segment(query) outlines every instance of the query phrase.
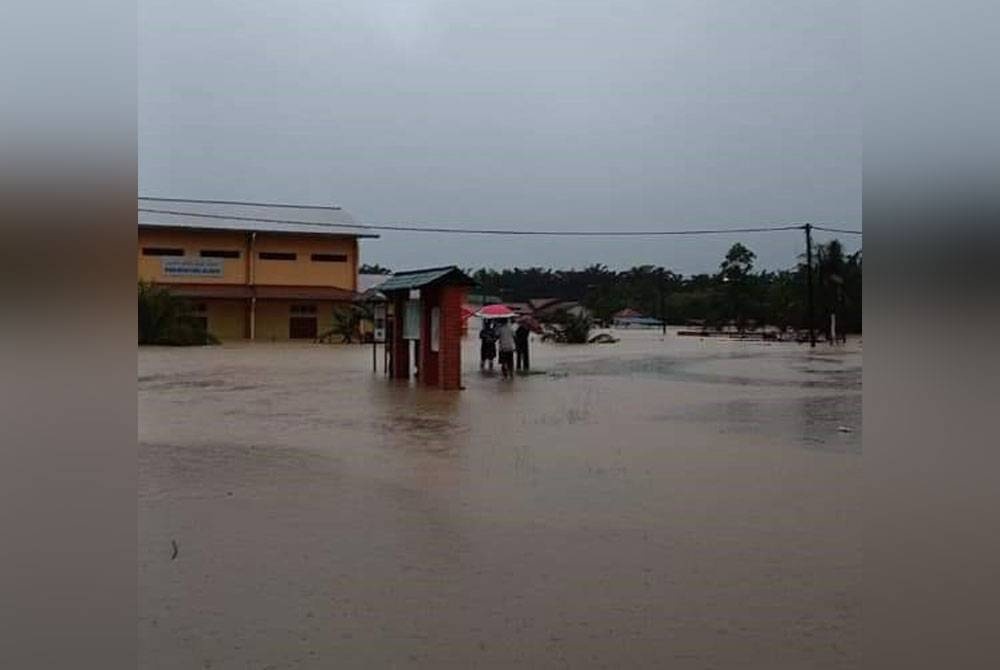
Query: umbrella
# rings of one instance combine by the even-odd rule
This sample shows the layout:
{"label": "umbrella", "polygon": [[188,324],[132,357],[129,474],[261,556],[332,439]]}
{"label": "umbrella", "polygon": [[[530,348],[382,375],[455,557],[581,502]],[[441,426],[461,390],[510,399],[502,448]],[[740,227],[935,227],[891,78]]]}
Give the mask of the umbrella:
{"label": "umbrella", "polygon": [[516,313],[507,306],[503,304],[493,304],[482,307],[475,315],[484,319],[506,319],[515,317]]}
{"label": "umbrella", "polygon": [[531,316],[526,316],[519,317],[518,323],[523,325],[533,332],[539,334],[543,332],[542,324],[538,320]]}

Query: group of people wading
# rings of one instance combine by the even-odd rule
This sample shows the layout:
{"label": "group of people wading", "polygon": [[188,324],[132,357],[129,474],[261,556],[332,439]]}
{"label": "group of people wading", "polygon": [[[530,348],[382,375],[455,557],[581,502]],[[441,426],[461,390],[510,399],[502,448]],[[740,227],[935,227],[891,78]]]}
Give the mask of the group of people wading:
{"label": "group of people wading", "polygon": [[513,378],[515,370],[524,371],[529,371],[529,358],[528,345],[530,330],[524,323],[519,324],[515,330],[512,318],[486,319],[480,331],[481,349],[480,369],[493,371],[494,367],[494,360],[497,356],[499,348],[499,361],[502,375],[504,379]]}

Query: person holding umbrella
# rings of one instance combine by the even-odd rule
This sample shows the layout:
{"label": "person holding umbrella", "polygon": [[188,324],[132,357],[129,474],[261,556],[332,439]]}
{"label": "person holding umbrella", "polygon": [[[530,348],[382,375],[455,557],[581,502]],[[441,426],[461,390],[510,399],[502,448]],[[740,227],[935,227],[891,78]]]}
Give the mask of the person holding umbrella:
{"label": "person holding umbrella", "polygon": [[491,372],[493,369],[493,362],[497,355],[497,348],[496,344],[499,329],[495,324],[514,316],[514,312],[504,304],[490,304],[480,308],[474,315],[482,320],[482,325],[480,330],[481,348],[481,356],[480,369],[485,370],[487,364]]}
{"label": "person holding umbrella", "polygon": [[488,365],[490,371],[492,372],[494,368],[494,360],[496,357],[496,346],[497,336],[492,321],[484,319],[479,335],[481,342],[481,355],[480,366],[481,372]]}

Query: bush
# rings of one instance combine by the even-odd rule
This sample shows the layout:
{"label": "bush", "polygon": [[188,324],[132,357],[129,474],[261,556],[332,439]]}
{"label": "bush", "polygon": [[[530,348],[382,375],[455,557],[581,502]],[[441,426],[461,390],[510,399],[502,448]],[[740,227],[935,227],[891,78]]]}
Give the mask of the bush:
{"label": "bush", "polygon": [[143,345],[163,345],[184,346],[217,344],[219,340],[207,332],[200,320],[190,316],[188,302],[171,294],[168,290],[143,282],[138,283],[138,344]]}
{"label": "bush", "polygon": [[361,325],[363,321],[372,319],[372,311],[367,305],[359,304],[355,304],[339,308],[334,311],[331,328],[319,336],[318,341],[332,342],[338,336],[342,343],[351,343],[356,339],[362,342]]}
{"label": "bush", "polygon": [[543,339],[550,339],[557,342],[575,344],[581,344],[588,343],[590,332],[593,326],[593,319],[587,314],[573,314],[562,311],[554,316],[551,323],[547,325]]}

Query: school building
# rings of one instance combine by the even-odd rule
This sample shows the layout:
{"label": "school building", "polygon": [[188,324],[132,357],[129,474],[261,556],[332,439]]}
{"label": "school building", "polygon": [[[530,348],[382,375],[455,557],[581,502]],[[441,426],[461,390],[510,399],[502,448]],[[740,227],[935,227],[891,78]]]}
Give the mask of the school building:
{"label": "school building", "polygon": [[332,326],[334,310],[348,306],[358,295],[359,239],[379,237],[353,226],[352,217],[340,208],[167,199],[140,198],[138,217],[138,279],[169,289],[173,294],[189,299],[194,317],[203,319],[208,331],[222,340],[242,339],[272,341],[295,339],[313,339]]}

